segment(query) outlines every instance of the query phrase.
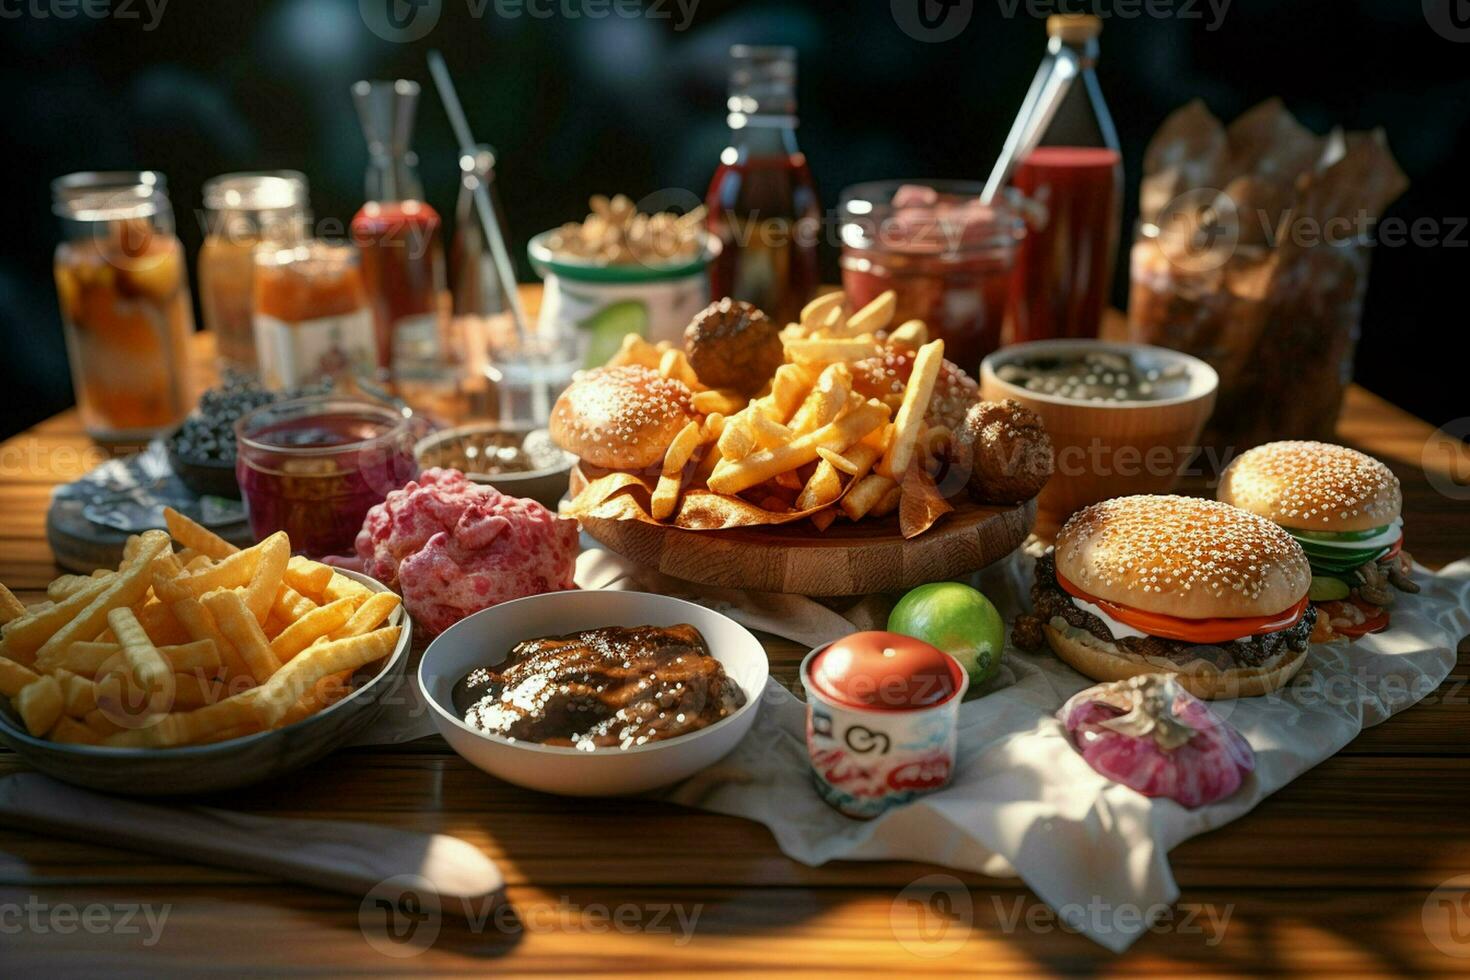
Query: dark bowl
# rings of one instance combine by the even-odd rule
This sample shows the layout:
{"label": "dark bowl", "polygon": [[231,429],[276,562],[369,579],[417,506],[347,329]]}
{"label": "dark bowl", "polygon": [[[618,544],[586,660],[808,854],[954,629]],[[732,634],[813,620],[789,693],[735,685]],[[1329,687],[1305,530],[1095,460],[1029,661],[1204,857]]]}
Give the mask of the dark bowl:
{"label": "dark bowl", "polygon": [[555,460],[551,465],[531,471],[503,473],[488,473],[476,471],[473,459],[465,454],[468,449],[482,451],[484,446],[510,435],[522,443],[533,434],[550,442],[545,430],[528,426],[505,426],[498,423],[474,423],[436,432],[418,441],[414,450],[416,459],[421,468],[443,466],[459,469],[473,482],[493,487],[506,495],[533,499],[555,512],[561,499],[568,491],[570,475],[577,458],[560,449],[555,449]]}
{"label": "dark bowl", "polygon": [[[158,749],[77,745],[52,742],[29,735],[9,699],[0,697],[0,740],[32,768],[62,781],[100,791],[135,796],[195,795],[237,789],[296,770],[343,746],[370,725],[405,682],[412,639],[412,623],[401,605],[389,622],[405,627],[397,645],[389,657],[363,668],[357,676],[372,678],[337,703],[287,727],[205,745]],[[366,575],[340,570],[377,592],[386,588]]]}
{"label": "dark bowl", "polygon": [[241,492],[236,476],[234,459],[227,462],[211,460],[192,460],[182,456],[176,450],[171,437],[165,444],[169,464],[184,485],[196,494],[202,496],[209,495],[235,499],[241,499]]}

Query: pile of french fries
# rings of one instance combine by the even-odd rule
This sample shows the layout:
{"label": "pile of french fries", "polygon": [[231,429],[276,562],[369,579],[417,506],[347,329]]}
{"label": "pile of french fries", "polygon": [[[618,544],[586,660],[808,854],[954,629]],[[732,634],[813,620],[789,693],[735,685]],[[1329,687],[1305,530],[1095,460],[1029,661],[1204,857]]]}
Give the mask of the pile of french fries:
{"label": "pile of french fries", "polygon": [[242,551],[181,514],[167,510],[168,531],[150,531],[129,538],[120,567],[85,575],[63,575],[48,586],[47,600],[28,609],[0,584],[0,687],[31,734],[61,743],[160,748],[216,742],[293,724],[350,694],[354,672],[392,654],[402,627],[386,624],[400,603],[394,593],[372,591],[326,565],[291,555],[288,537],[280,532]]}
{"label": "pile of french fries", "polygon": [[[905,493],[923,493],[929,449],[949,440],[949,432],[927,426],[925,416],[945,359],[943,340],[929,340],[926,326],[916,319],[891,328],[897,299],[891,290],[849,315],[842,292],[814,298],[781,334],[786,359],[764,391],[753,397],[701,385],[682,350],[629,335],[610,365],[639,364],[689,384],[697,416],[670,442],[650,497],[649,517],[698,529],[697,524],[679,520],[681,503],[692,493],[738,498],[774,518],[808,517],[823,531],[841,516],[853,521],[889,515],[901,506]],[[896,347],[914,352],[913,372],[896,406],[854,392],[852,364]],[[921,515],[902,529],[906,537],[921,533],[949,507],[927,493]],[[587,499],[571,504],[574,515],[582,504],[597,504],[598,488],[591,487]],[[702,500],[701,517],[711,509]]]}

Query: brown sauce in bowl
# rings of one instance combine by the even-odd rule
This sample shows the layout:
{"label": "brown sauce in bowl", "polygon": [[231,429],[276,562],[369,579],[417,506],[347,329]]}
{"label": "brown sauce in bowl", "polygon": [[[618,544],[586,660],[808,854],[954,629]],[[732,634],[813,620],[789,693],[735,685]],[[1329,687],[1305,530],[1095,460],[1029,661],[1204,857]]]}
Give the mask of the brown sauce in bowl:
{"label": "brown sauce in bowl", "polygon": [[746,703],[746,696],[710,652],[704,637],[690,624],[672,626],[604,627],[572,634],[528,640],[516,645],[501,664],[473,670],[453,688],[453,705],[466,723],[477,730],[511,739],[590,750],[605,748],[626,749],[691,733],[726,718]]}

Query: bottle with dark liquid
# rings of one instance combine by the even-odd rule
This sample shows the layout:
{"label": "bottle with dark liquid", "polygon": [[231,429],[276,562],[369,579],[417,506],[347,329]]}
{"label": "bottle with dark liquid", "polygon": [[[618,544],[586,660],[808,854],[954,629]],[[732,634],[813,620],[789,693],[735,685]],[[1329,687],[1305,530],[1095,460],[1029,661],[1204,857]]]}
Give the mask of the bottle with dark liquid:
{"label": "bottle with dark liquid", "polygon": [[722,241],[722,250],[711,266],[711,294],[716,299],[728,296],[753,303],[779,323],[793,322],[818,285],[818,247],[821,229],[821,211],[810,169],[796,142],[795,48],[737,45],[733,47],[727,119],[732,134],[706,195],[708,230]]}
{"label": "bottle with dark liquid", "polygon": [[1101,20],[1092,15],[1056,15],[1047,19],[1048,51],[1016,127],[1028,127],[1012,184],[1037,206],[1041,216],[1032,222],[1017,252],[1007,326],[1012,342],[1061,337],[1096,337],[1110,290],[1119,239],[1123,174],[1118,139],[1095,73]]}
{"label": "bottle with dark liquid", "polygon": [[373,311],[377,335],[379,367],[384,376],[396,382],[408,378],[432,378],[441,372],[445,356],[440,298],[445,282],[440,215],[425,201],[416,169],[418,159],[409,147],[419,90],[417,83],[401,79],[393,82],[357,82],[352,90],[371,157],[366,179],[366,202],[351,222],[352,237],[361,254],[363,276]]}

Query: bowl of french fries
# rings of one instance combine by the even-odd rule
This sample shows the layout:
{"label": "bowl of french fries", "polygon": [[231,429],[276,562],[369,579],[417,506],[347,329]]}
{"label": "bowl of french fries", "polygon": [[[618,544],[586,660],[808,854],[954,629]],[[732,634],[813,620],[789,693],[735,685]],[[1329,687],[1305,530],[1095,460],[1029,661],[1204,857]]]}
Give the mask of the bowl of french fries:
{"label": "bowl of french fries", "polygon": [[[692,327],[684,347],[627,335],[605,373],[592,372],[576,382],[557,407],[581,405],[576,385],[627,386],[630,366],[688,388],[687,406],[653,405],[600,389],[584,401],[595,408],[631,401],[630,420],[594,418],[579,426],[553,416],[553,437],[562,432],[562,447],[580,458],[563,512],[578,519],[594,538],[647,564],[654,550],[669,562],[696,553],[699,559],[663,571],[710,585],[772,589],[771,580],[740,580],[741,570],[725,574],[738,555],[767,546],[783,553],[764,556],[775,563],[837,561],[848,544],[911,545],[910,555],[930,553],[917,545],[926,535],[963,537],[947,562],[897,569],[891,588],[926,572],[944,577],[974,570],[1007,554],[1023,540],[1034,513],[1034,500],[987,499],[954,464],[956,433],[979,398],[977,384],[944,357],[944,344],[919,321],[893,322],[897,302],[891,291],[854,310],[841,292],[819,296],[779,333],[779,365],[765,383],[746,391],[709,386],[694,367],[700,352],[691,348]],[[666,434],[671,412],[684,423],[667,441],[661,460],[650,466],[607,465],[598,433],[629,431],[651,416]],[[705,561],[718,553],[681,531],[725,542],[730,560]],[[666,529],[678,546],[660,547],[646,528]],[[1001,513],[1013,515],[1001,529],[983,530]],[[819,576],[787,579],[786,584],[815,581]]]}
{"label": "bowl of french fries", "polygon": [[42,773],[89,788],[138,795],[194,794],[237,788],[304,766],[345,743],[372,721],[405,675],[412,628],[397,596],[369,577],[294,556],[283,531],[241,550],[181,514],[168,510],[168,531],[148,531],[129,539],[120,566],[86,575],[63,575],[47,586],[47,600],[27,608],[0,585],[0,740]]}

